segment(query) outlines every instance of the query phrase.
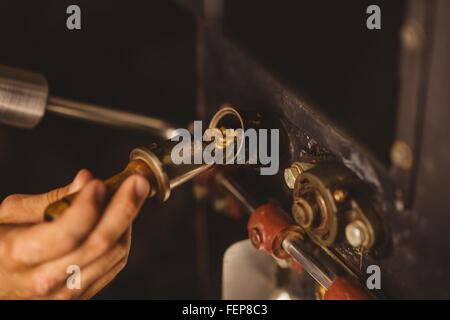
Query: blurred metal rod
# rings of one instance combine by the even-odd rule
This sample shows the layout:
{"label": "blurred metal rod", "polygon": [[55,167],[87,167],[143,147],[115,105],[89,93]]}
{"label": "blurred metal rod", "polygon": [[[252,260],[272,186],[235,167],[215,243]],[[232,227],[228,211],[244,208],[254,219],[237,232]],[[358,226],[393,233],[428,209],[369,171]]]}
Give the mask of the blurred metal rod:
{"label": "blurred metal rod", "polygon": [[307,243],[301,242],[297,240],[292,240],[286,237],[282,243],[283,249],[295,260],[302,265],[305,270],[321,285],[326,289],[330,288],[333,283],[338,277],[329,263],[328,265],[324,262],[329,262],[331,259],[324,254],[318,249],[310,248]]}
{"label": "blurred metal rod", "polygon": [[[321,248],[308,241],[299,241],[296,237],[292,238],[288,235],[282,242],[283,249],[296,261],[321,285],[325,288],[329,288],[337,278],[337,274],[335,270],[335,263]],[[237,199],[251,215],[256,209],[259,206],[255,200],[249,197],[249,194],[245,193],[242,189],[233,179],[226,176],[222,173],[217,174],[217,181]]]}
{"label": "blurred metal rod", "polygon": [[47,110],[52,113],[70,118],[74,118],[90,122],[127,129],[145,131],[160,137],[165,140],[170,139],[175,134],[175,129],[168,123],[162,120],[138,114],[111,109],[105,107],[79,102],[57,97],[51,96],[48,99]]}
{"label": "blurred metal rod", "polygon": [[222,173],[221,172],[216,175],[216,180],[220,184],[238,200],[243,206],[246,210],[249,215],[255,211],[258,206],[254,200],[248,194],[243,191],[241,187],[236,184],[235,181],[231,180]]}

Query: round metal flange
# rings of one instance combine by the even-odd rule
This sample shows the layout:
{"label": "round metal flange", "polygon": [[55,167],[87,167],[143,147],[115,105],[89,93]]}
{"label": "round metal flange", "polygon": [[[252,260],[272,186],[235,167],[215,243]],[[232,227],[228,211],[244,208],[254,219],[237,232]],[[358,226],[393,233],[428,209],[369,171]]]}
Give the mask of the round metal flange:
{"label": "round metal flange", "polygon": [[324,246],[329,246],[335,241],[338,231],[338,226],[337,209],[333,199],[333,196],[329,189],[324,185],[320,179],[310,172],[304,172],[296,180],[294,191],[294,205],[302,204],[302,210],[298,210],[304,212],[306,220],[296,221],[305,227],[306,232],[311,239]]}
{"label": "round metal flange", "polygon": [[171,192],[169,179],[168,179],[167,175],[163,169],[161,162],[158,158],[153,152],[148,149],[144,147],[140,147],[132,150],[130,154],[130,160],[141,160],[145,162],[149,166],[153,172],[155,180],[156,186],[155,196],[162,202],[166,201],[170,196]]}

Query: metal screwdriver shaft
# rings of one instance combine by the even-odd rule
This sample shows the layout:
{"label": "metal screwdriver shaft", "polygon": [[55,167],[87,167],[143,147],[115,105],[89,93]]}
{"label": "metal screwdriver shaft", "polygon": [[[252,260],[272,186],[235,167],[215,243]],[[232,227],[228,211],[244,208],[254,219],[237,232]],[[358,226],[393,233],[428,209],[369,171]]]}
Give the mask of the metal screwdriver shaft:
{"label": "metal screwdriver shaft", "polygon": [[29,129],[35,127],[42,119],[47,111],[59,115],[100,124],[135,130],[139,130],[148,132],[165,140],[171,138],[174,133],[174,129],[166,121],[143,115],[108,108],[91,104],[83,103],[61,98],[49,96],[49,89],[47,80],[43,75],[36,73],[0,65],[0,123],[12,126]]}

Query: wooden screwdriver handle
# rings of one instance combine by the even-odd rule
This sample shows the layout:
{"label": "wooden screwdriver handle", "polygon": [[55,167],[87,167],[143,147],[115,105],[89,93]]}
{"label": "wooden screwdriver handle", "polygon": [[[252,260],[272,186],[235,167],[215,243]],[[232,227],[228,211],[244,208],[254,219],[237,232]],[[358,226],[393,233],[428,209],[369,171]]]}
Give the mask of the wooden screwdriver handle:
{"label": "wooden screwdriver handle", "polygon": [[[104,181],[106,188],[106,193],[107,197],[111,197],[124,181],[130,176],[134,174],[138,174],[146,178],[149,182],[152,181],[153,174],[150,168],[144,161],[140,160],[134,160],[129,162],[125,169],[121,172],[113,176],[108,178]],[[69,208],[75,199],[78,193],[78,192],[69,195],[55,202],[50,204],[45,210],[45,214],[44,216],[46,221],[51,221],[61,216],[64,211]]]}

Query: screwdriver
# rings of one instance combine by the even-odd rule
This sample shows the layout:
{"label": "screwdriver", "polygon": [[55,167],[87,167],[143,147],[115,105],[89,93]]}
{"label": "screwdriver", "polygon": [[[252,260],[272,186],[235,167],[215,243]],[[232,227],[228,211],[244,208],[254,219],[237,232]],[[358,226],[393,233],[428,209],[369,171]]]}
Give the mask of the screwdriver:
{"label": "screwdriver", "polygon": [[[148,146],[144,146],[133,149],[130,154],[130,160],[125,169],[121,172],[105,180],[107,195],[110,196],[116,191],[124,180],[129,176],[133,174],[138,174],[146,178],[149,182],[152,190],[149,198],[154,197],[161,202],[168,200],[173,189],[213,167],[214,163],[195,162],[194,160],[198,155],[202,156],[203,148],[197,148],[195,139],[191,140],[190,153],[189,157],[192,160],[188,163],[174,163],[171,153],[175,145],[179,143],[177,139],[169,139],[162,143],[153,143]],[[212,118],[209,124],[209,128],[214,129],[225,127],[232,129],[243,128],[243,120],[239,112],[231,106],[226,106],[217,111]],[[77,195],[76,193],[67,196],[62,199],[51,204],[45,209],[45,220],[50,221],[56,219],[71,205]],[[231,122],[238,125],[238,128],[233,125],[227,125],[223,122],[230,123],[230,118],[236,120]],[[216,146],[224,147],[222,142]]]}

